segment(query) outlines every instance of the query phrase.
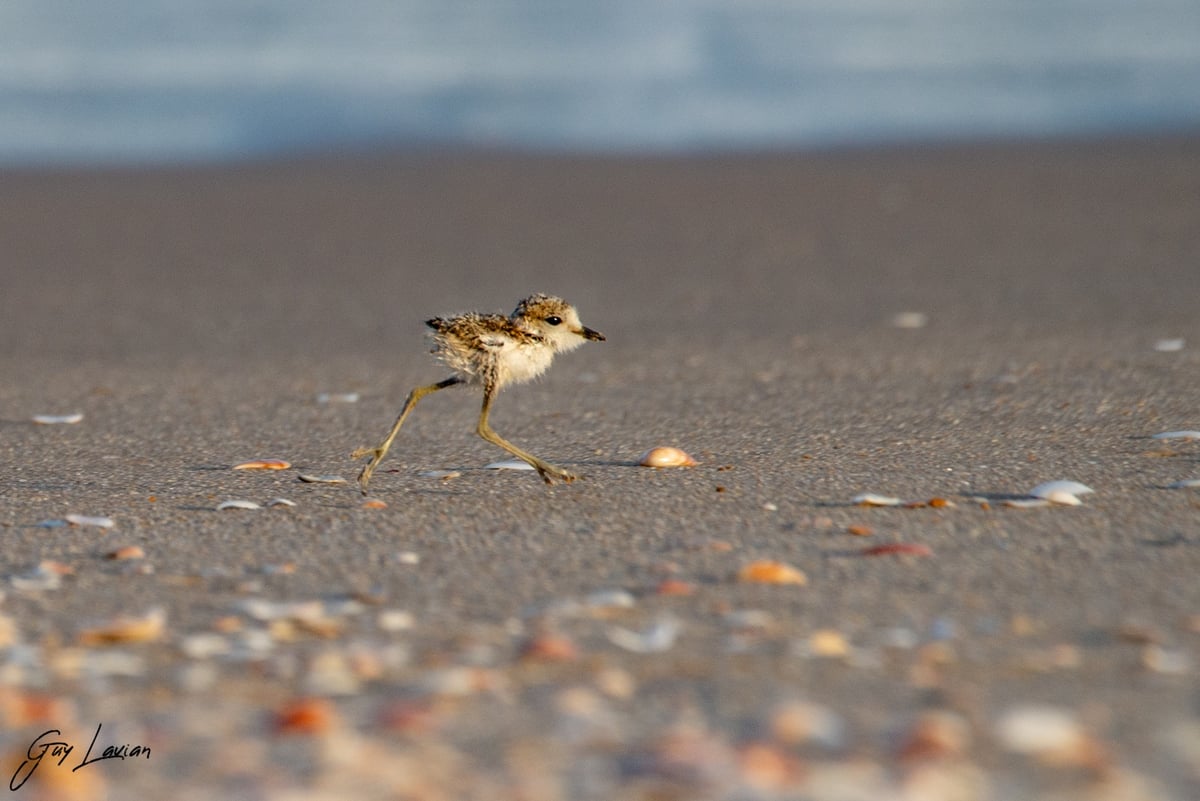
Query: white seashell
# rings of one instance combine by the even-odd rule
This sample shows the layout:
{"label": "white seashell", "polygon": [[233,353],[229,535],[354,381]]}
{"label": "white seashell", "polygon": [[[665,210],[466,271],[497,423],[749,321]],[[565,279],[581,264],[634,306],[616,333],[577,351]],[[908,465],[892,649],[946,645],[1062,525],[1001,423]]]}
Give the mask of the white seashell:
{"label": "white seashell", "polygon": [[447,480],[461,476],[461,472],[457,470],[442,469],[440,470],[429,470],[418,473],[419,476],[444,480]]}
{"label": "white seashell", "polygon": [[698,464],[696,460],[683,450],[674,447],[660,446],[648,450],[639,457],[639,465],[657,468],[678,467],[690,467]]}
{"label": "white seashell", "polygon": [[536,470],[533,466],[523,460],[514,458],[495,462],[485,465],[485,469],[507,470],[530,471]]}
{"label": "white seashell", "polygon": [[[1012,508],[1037,508],[1050,506],[1052,502],[1048,499],[1044,498],[1023,498],[1019,499],[1010,499],[1003,502],[1004,506]],[[1075,506],[1079,504],[1077,497]]]}
{"label": "white seashell", "polygon": [[63,415],[37,415],[32,418],[32,422],[39,425],[72,424],[76,424],[82,421],[84,417],[83,412]]}
{"label": "white seashell", "polygon": [[1200,479],[1187,479],[1174,482],[1167,487],[1170,488],[1179,489],[1182,488],[1193,488],[1200,487]]}
{"label": "white seashell", "polygon": [[317,394],[316,399],[317,403],[323,404],[340,403],[357,403],[360,397],[358,392],[340,393],[334,393],[324,392]]}
{"label": "white seashell", "polygon": [[1154,346],[1154,350],[1160,352],[1174,352],[1181,351],[1184,347],[1186,341],[1182,338],[1170,338],[1157,340]]}
{"label": "white seashell", "polygon": [[1181,431],[1175,431],[1165,432],[1153,435],[1153,439],[1161,440],[1180,439],[1195,440],[1200,439],[1200,431],[1190,430],[1183,430]]}
{"label": "white seashell", "polygon": [[87,516],[75,514],[69,514],[64,517],[64,521],[68,524],[74,526],[86,526],[102,528],[112,528],[115,524],[111,518],[99,516]]}
{"label": "white seashell", "polygon": [[928,322],[928,315],[920,312],[910,311],[896,313],[892,319],[892,325],[897,328],[906,329],[916,329],[923,328]]}
{"label": "white seashell", "polygon": [[296,507],[296,502],[281,497],[277,497],[268,501],[265,505],[268,507]]}
{"label": "white seashell", "polygon": [[588,595],[583,601],[586,606],[594,610],[632,608],[636,605],[636,601],[632,594],[624,590],[615,589],[613,590],[599,590]]}
{"label": "white seashell", "polygon": [[1012,752],[1035,756],[1065,752],[1078,746],[1084,737],[1084,732],[1077,718],[1068,711],[1051,706],[1023,705],[1009,710],[998,721],[995,728],[996,735],[1003,747]]}
{"label": "white seashell", "polygon": [[346,478],[339,475],[324,475],[298,474],[298,480],[305,483],[347,484]]}
{"label": "white seashell", "polygon": [[1095,492],[1090,487],[1074,481],[1058,480],[1039,484],[1029,491],[1029,496],[1036,498],[1041,498],[1056,504],[1076,506],[1082,504],[1077,496]]}
{"label": "white seashell", "polygon": [[248,510],[261,509],[261,505],[253,501],[234,499],[222,502],[216,508],[217,511],[232,509],[244,509]]}
{"label": "white seashell", "polygon": [[390,609],[392,610],[384,610],[379,613],[376,620],[378,627],[382,630],[391,632],[411,630],[415,625],[416,620],[411,612],[404,610]]}
{"label": "white seashell", "polygon": [[411,551],[403,551],[397,553],[395,558],[398,563],[408,565],[419,565],[421,557],[418,553]]}
{"label": "white seashell", "polygon": [[677,619],[668,615],[663,615],[644,632],[636,632],[617,626],[610,626],[606,632],[608,638],[614,645],[634,653],[662,653],[671,649],[675,643],[682,626]]}
{"label": "white seashell", "polygon": [[854,497],[851,501],[854,505],[873,506],[898,506],[903,504],[902,499],[889,496],[884,496],[871,493],[863,493]]}

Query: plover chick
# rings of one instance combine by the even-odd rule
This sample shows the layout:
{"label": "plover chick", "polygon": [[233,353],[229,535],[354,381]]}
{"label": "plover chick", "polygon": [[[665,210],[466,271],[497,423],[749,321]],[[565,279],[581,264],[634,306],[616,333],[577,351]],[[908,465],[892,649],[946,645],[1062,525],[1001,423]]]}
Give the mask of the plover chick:
{"label": "plover chick", "polygon": [[505,386],[531,380],[546,371],[557,353],[573,350],[588,340],[604,341],[604,335],[582,325],[575,309],[561,298],[537,293],[521,301],[511,315],[471,313],[427,320],[425,324],[432,329],[433,354],[455,373],[450,378],[412,390],[390,431],[381,443],[373,448],[357,448],[351,458],[371,457],[357,478],[362,492],[367,495],[371,475],[385,456],[409,413],[422,398],[436,391],[461,384],[482,386],[483,391],[482,406],[476,429],[480,436],[530,464],[549,485],[556,478],[569,483],[578,477],[545,461],[505,440],[491,428],[488,422],[489,411],[496,394]]}

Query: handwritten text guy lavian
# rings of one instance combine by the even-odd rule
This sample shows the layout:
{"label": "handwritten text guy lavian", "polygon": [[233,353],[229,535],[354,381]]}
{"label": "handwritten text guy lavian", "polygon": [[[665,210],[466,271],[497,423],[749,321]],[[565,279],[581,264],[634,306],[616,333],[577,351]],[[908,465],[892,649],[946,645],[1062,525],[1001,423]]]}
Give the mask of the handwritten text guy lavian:
{"label": "handwritten text guy lavian", "polygon": [[[33,740],[27,750],[26,757],[11,778],[9,788],[14,792],[20,789],[39,767],[44,759],[49,758],[51,766],[61,767],[75,750],[75,746],[62,738],[62,732],[56,728],[44,732]],[[81,761],[71,768],[72,772],[77,771],[86,766],[110,759],[150,758],[151,750],[149,746],[130,744],[111,745],[106,747],[96,756],[92,755],[102,729],[102,724],[98,724],[94,735]]]}

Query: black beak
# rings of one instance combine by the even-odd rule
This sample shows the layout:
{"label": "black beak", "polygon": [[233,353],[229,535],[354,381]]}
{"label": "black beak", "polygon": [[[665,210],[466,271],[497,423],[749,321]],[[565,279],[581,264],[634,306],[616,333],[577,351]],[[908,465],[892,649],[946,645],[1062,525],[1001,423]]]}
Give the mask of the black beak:
{"label": "black beak", "polygon": [[605,341],[606,337],[601,333],[586,327],[583,327],[579,333],[586,339],[592,341]]}

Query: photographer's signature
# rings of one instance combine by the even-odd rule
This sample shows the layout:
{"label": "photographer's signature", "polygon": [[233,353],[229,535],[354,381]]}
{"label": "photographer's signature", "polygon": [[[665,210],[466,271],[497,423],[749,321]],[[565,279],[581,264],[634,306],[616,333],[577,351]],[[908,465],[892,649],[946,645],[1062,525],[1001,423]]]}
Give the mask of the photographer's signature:
{"label": "photographer's signature", "polygon": [[[48,758],[51,763],[61,767],[75,749],[75,745],[63,739],[61,730],[52,729],[44,732],[34,739],[27,749],[26,758],[17,769],[10,781],[10,791],[16,791],[22,787],[41,765],[43,760]],[[98,724],[94,735],[81,761],[71,768],[72,773],[86,766],[109,759],[150,758],[152,750],[148,746],[132,744],[108,745],[96,756],[92,755],[102,729],[102,724]]]}

